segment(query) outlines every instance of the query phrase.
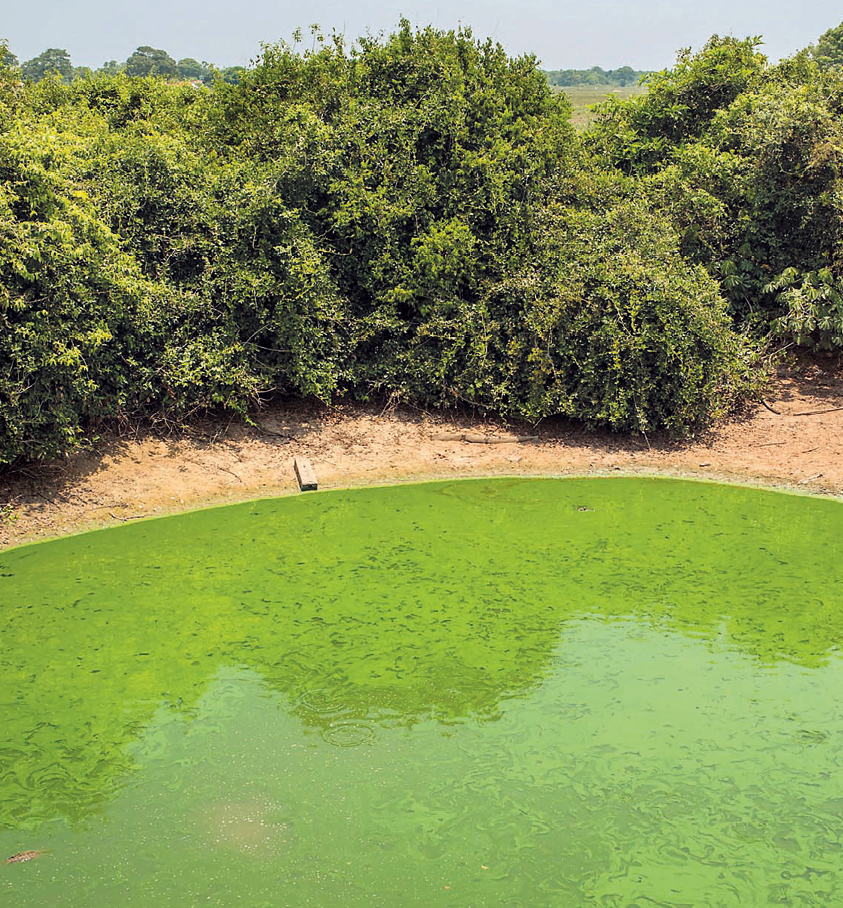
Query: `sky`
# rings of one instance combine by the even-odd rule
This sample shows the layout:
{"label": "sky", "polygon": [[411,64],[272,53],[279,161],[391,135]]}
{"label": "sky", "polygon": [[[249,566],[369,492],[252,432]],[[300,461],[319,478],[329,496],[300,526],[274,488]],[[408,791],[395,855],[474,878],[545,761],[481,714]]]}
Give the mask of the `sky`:
{"label": "sky", "polygon": [[763,51],[775,61],[809,45],[843,18],[843,4],[829,0],[804,0],[796,6],[782,0],[464,0],[309,0],[308,4],[276,0],[119,0],[3,0],[6,9],[0,14],[0,34],[23,63],[49,47],[66,48],[74,65],[97,67],[107,60],[123,61],[141,44],[164,49],[174,58],[192,57],[222,66],[246,65],[259,54],[261,44],[290,39],[295,28],[318,23],[325,32],[336,30],[351,39],[361,34],[393,31],[403,15],[415,25],[448,29],[467,24],[477,38],[493,37],[512,55],[535,53],[545,69],[631,66],[640,70],[660,70],[672,64],[680,47],[698,48],[713,34],[764,37]]}

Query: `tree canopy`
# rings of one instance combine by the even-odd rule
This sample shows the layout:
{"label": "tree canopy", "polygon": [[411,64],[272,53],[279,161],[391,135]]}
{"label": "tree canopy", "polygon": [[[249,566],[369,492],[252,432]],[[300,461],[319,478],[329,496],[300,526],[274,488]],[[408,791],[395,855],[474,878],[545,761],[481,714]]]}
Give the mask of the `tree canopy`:
{"label": "tree canopy", "polygon": [[195,80],[203,80],[207,78],[211,72],[212,66],[206,62],[201,63],[192,58],[184,58],[177,61],[177,72],[179,76],[184,79]]}
{"label": "tree canopy", "polygon": [[4,40],[0,40],[0,66],[7,68],[13,68],[19,65],[18,57],[9,49],[8,42]]}
{"label": "tree canopy", "polygon": [[809,48],[809,53],[821,69],[825,70],[843,66],[843,21],[839,25],[826,31],[818,40],[816,45]]}
{"label": "tree canopy", "polygon": [[141,77],[152,75],[171,77],[178,74],[178,66],[173,58],[163,50],[147,46],[139,46],[126,62],[125,69],[128,75]]}
{"label": "tree canopy", "polygon": [[510,57],[498,43],[476,40],[468,29],[445,31],[402,23],[394,35],[346,40],[313,30],[313,46],[268,44],[254,65],[229,74],[143,46],[127,62],[63,85],[64,75],[21,83],[14,68],[0,70],[0,464],[60,455],[89,438],[103,420],[174,420],[217,407],[248,416],[266,395],[407,399],[428,407],[468,405],[520,420],[560,415],[621,431],[689,433],[730,410],[764,383],[759,351],[781,340],[818,347],[843,347],[843,75],[822,69],[808,52],[772,66],[758,50],[758,39],[712,38],[699,52],[682,51],[673,67],[649,77],[646,95],[601,105],[595,124],[582,137],[571,128],[568,100],[551,89],[532,56]]}
{"label": "tree canopy", "polygon": [[836,70],[824,72],[804,53],[772,67],[756,50],[757,39],[714,38],[697,55],[683,53],[676,68],[654,77],[646,97],[603,107],[588,142],[603,161],[637,178],[682,233],[684,254],[703,265],[719,282],[738,323],[793,339],[797,343],[824,348],[843,346],[843,203],[843,130],[843,80]]}
{"label": "tree canopy", "polygon": [[57,73],[65,83],[69,83],[73,75],[73,68],[69,54],[65,49],[49,48],[38,56],[23,63],[21,67],[23,78],[36,82]]}
{"label": "tree canopy", "polygon": [[555,86],[566,87],[593,85],[607,85],[628,86],[635,85],[651,74],[646,71],[638,71],[629,66],[625,66],[612,70],[605,70],[598,65],[586,70],[577,70],[571,69],[546,71],[545,74],[550,84]]}

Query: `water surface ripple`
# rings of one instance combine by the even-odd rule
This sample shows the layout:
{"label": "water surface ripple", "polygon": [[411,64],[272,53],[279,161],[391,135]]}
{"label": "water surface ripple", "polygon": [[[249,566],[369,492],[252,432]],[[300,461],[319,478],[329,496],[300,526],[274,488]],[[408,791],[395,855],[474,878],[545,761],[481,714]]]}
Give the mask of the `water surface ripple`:
{"label": "water surface ripple", "polygon": [[591,480],[479,480],[339,492],[256,502],[136,524],[0,553],[0,858],[31,850],[44,855],[0,867],[0,904],[26,908],[175,908],[190,905],[511,908],[687,908],[691,906],[838,906],[843,892],[843,509],[839,503],[742,488],[666,480],[620,478]]}

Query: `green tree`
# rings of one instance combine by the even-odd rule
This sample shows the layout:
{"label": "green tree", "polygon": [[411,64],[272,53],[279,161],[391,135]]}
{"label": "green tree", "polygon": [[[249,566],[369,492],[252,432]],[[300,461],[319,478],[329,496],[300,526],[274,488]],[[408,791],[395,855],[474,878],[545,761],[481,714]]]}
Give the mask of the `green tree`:
{"label": "green tree", "polygon": [[540,265],[506,279],[499,290],[522,300],[523,323],[507,342],[507,363],[520,414],[533,419],[554,413],[570,415],[594,425],[644,432],[663,427],[680,436],[725,413],[758,382],[752,376],[752,350],[733,330],[718,286],[701,266],[692,266],[681,256],[675,232],[667,219],[650,211],[648,203],[637,200],[618,202],[606,210],[577,206],[550,215],[541,248]]}
{"label": "green tree", "polygon": [[97,71],[97,73],[105,75],[115,75],[125,70],[125,63],[120,63],[114,59],[103,63],[101,67]]}
{"label": "green tree", "polygon": [[681,233],[683,254],[702,264],[718,280],[738,323],[762,333],[772,330],[804,344],[824,347],[843,346],[843,211],[843,72],[834,68],[824,72],[803,53],[770,68],[753,49],[757,40],[712,39],[697,57],[681,56],[677,68],[658,75],[645,99],[606,105],[589,141],[592,147],[624,172],[639,176],[626,190],[650,196],[653,206],[669,214]]}
{"label": "green tree", "polygon": [[637,83],[640,75],[629,66],[625,66],[613,71],[612,75],[615,81],[622,86],[627,86]]}
{"label": "green tree", "polygon": [[125,69],[128,75],[138,77],[153,75],[172,77],[178,75],[178,67],[175,60],[163,50],[147,46],[141,46],[126,60]]}
{"label": "green tree", "polygon": [[232,66],[223,69],[220,74],[223,81],[229,84],[236,85],[247,71],[245,67],[239,66]]}
{"label": "green tree", "polygon": [[23,63],[21,67],[22,74],[24,78],[33,82],[38,82],[47,77],[57,73],[61,78],[63,82],[68,83],[72,80],[73,68],[70,57],[67,51],[63,49],[49,48],[37,57]]}
{"label": "green tree", "polygon": [[0,58],[6,60],[10,58],[14,59],[15,63],[7,63],[0,60],[0,132],[4,130],[16,117],[21,95],[19,71],[16,67],[16,58],[9,52],[6,40],[0,40]]}
{"label": "green tree", "polygon": [[145,290],[136,266],[121,249],[121,240],[106,227],[88,196],[77,188],[75,169],[85,144],[57,133],[50,125],[20,122],[0,136],[0,391],[0,464],[59,455],[74,448],[84,437],[84,428],[94,420],[124,412],[132,397],[131,335],[135,330]]}
{"label": "green tree", "polygon": [[551,85],[566,87],[585,85],[611,85],[626,86],[638,83],[651,73],[643,71],[637,71],[628,66],[625,66],[615,70],[604,70],[600,67],[593,67],[587,70],[574,70],[546,71],[545,75]]}
{"label": "green tree", "polygon": [[8,48],[8,43],[4,38],[0,42],[0,67],[11,68],[16,68],[19,64],[18,57]]}
{"label": "green tree", "polygon": [[206,62],[201,63],[192,58],[183,58],[178,61],[177,68],[179,77],[183,79],[194,80],[204,80],[209,74],[211,70],[211,66]]}
{"label": "green tree", "polygon": [[808,49],[811,57],[823,70],[843,66],[843,21],[838,26],[829,29],[818,39],[817,44]]}
{"label": "green tree", "polygon": [[767,59],[757,51],[761,39],[756,37],[742,40],[714,35],[696,55],[688,49],[680,51],[675,67],[650,76],[648,80],[648,92],[641,97],[625,100],[611,99],[599,107],[597,120],[591,132],[590,148],[627,173],[643,173],[655,171],[668,160],[676,147],[702,136],[716,115],[739,96],[762,82]]}
{"label": "green tree", "polygon": [[[265,392],[316,396],[389,394],[440,407],[462,402],[518,418],[561,414],[613,429],[691,431],[753,389],[747,345],[731,330],[721,295],[726,265],[750,237],[760,249],[775,231],[777,197],[790,206],[806,251],[834,217],[836,150],[823,144],[832,113],[841,111],[834,76],[825,77],[803,111],[799,93],[761,99],[741,49],[726,49],[738,70],[721,74],[729,90],[721,93],[706,63],[665,83],[681,86],[696,114],[645,168],[627,167],[624,146],[580,142],[569,122],[570,104],[551,89],[532,56],[512,58],[494,41],[477,42],[467,28],[448,32],[404,23],[390,37],[364,37],[352,46],[312,29],[312,47],[273,45],[232,85],[215,74],[209,92],[126,73],[20,86],[14,70],[0,72],[0,459],[53,457],[87,438],[101,418],[176,418],[218,406],[246,415]],[[664,133],[665,104],[655,105],[647,118],[625,121],[644,143]],[[778,80],[792,92],[808,77],[793,67]],[[147,73],[153,48],[140,48]]]}

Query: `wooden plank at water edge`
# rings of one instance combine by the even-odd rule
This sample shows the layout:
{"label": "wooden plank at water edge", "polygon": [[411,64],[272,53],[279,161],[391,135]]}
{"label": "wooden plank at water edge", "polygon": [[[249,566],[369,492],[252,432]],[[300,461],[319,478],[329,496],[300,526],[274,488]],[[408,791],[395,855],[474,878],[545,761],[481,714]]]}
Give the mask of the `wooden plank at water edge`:
{"label": "wooden plank at water edge", "polygon": [[318,484],[316,476],[310,461],[306,458],[297,456],[294,459],[294,467],[296,475],[301,491],[309,491],[318,489]]}

